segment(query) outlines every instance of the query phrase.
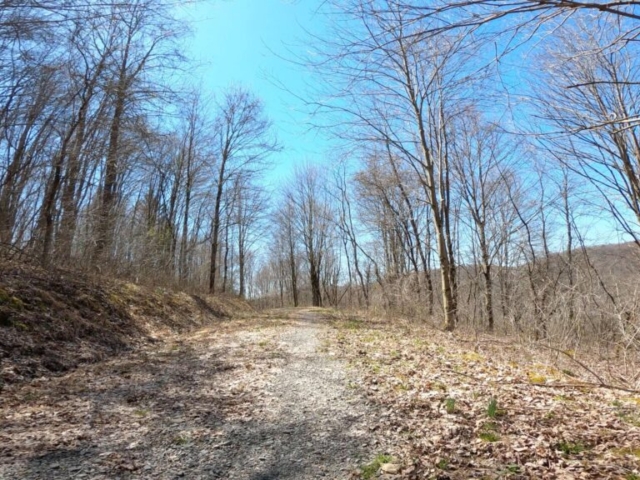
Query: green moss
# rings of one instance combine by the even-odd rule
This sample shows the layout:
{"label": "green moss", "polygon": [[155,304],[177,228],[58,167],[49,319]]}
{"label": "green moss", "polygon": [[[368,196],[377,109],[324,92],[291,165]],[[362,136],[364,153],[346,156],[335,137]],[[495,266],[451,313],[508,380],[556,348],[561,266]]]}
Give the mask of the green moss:
{"label": "green moss", "polygon": [[5,289],[0,289],[0,305],[5,305],[11,308],[19,310],[23,310],[25,306],[23,301],[17,297],[10,295]]}

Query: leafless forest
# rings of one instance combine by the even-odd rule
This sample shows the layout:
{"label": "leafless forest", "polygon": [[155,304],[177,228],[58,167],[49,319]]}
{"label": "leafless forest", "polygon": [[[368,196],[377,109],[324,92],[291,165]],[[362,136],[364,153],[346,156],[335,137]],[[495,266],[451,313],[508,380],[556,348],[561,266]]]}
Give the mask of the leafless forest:
{"label": "leafless forest", "polygon": [[258,93],[236,86],[214,93],[187,84],[191,65],[180,47],[189,29],[169,0],[90,1],[0,0],[0,246],[3,258],[123,278],[144,284],[244,297],[263,307],[311,305],[366,309],[438,323],[448,331],[459,327],[513,334],[574,348],[587,345],[625,356],[640,348],[640,296],[637,290],[640,261],[640,150],[640,2],[459,0],[346,0],[322,2],[318,16],[329,23],[327,35],[311,39],[305,55],[292,58],[315,78],[310,92],[296,92],[314,128],[337,139],[341,147],[318,166],[301,160],[289,179],[277,185],[267,184],[270,155],[283,149]]}

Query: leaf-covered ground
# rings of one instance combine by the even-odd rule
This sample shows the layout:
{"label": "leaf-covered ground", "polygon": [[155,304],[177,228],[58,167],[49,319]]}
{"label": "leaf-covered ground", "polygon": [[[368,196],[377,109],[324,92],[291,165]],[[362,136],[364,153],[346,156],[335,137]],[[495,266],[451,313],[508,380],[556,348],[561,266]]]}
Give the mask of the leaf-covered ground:
{"label": "leaf-covered ground", "polygon": [[71,270],[54,269],[48,270],[32,265],[6,261],[0,257],[0,391],[4,384],[21,383],[30,379],[67,373],[81,365],[94,363],[135,350],[155,341],[157,334],[184,332],[202,327],[234,315],[241,315],[252,310],[245,302],[232,298],[196,295],[159,288],[152,288]]}
{"label": "leaf-covered ground", "polygon": [[618,390],[594,387],[588,373],[570,359],[564,362],[549,353],[501,342],[471,341],[419,325],[352,320],[336,321],[327,348],[348,358],[351,364],[361,372],[360,381],[352,387],[361,390],[382,409],[379,432],[394,446],[392,453],[402,461],[403,468],[397,478],[466,479],[640,479],[640,395]]}
{"label": "leaf-covered ground", "polygon": [[99,363],[81,365],[73,371],[57,377],[42,376],[27,382],[8,384],[0,394],[0,480],[72,479],[172,479],[276,480],[344,479],[358,477],[358,468],[386,450],[373,432],[379,417],[359,391],[350,389],[347,364],[322,348],[322,339],[328,335],[329,326],[317,313],[287,312],[220,321],[192,332],[178,333],[165,330],[156,334],[156,342]]}
{"label": "leaf-covered ground", "polygon": [[424,479],[640,479],[640,394],[593,386],[594,379],[578,362],[591,366],[578,352],[561,354],[508,344],[504,338],[468,339],[412,324],[337,319],[330,324],[316,310],[254,315],[224,320],[181,332],[171,329],[148,330],[154,340],[95,363],[80,364],[72,371],[6,384],[0,395],[0,479],[109,479],[113,478],[206,479]]}

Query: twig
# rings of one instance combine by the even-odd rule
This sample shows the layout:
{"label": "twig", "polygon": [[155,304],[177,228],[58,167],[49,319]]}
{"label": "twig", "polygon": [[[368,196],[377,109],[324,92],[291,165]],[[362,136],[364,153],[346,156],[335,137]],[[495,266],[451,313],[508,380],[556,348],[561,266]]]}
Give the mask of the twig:
{"label": "twig", "polygon": [[511,385],[529,385],[537,387],[548,388],[600,388],[612,390],[617,390],[635,394],[640,394],[640,390],[637,390],[603,383],[599,384],[599,383],[584,382],[573,384],[545,384],[522,382],[517,383],[511,383]]}
{"label": "twig", "polygon": [[601,385],[606,385],[606,382],[596,373],[582,362],[577,359],[572,355],[565,351],[551,346],[538,343],[533,344],[562,354],[566,356],[586,371],[595,377]]}

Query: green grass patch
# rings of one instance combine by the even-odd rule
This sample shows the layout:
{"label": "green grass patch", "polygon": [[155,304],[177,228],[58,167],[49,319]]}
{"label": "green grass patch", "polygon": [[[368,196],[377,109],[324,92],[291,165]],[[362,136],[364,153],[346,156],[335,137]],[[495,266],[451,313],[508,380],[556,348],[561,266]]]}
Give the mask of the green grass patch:
{"label": "green grass patch", "polygon": [[557,401],[566,402],[572,401],[574,400],[570,397],[565,395],[560,394],[553,397],[553,400]]}
{"label": "green grass patch", "polygon": [[363,323],[361,320],[351,319],[350,320],[346,320],[343,324],[343,328],[350,330],[357,330],[361,328],[362,328]]}
{"label": "green grass patch", "polygon": [[179,434],[174,437],[173,442],[176,445],[182,446],[186,445],[189,441],[188,437],[183,434]]}
{"label": "green grass patch", "polygon": [[380,363],[376,362],[372,362],[370,365],[370,367],[373,373],[378,374],[380,374],[382,368]]}
{"label": "green grass patch", "polygon": [[360,467],[361,473],[361,479],[368,480],[374,478],[374,477],[380,468],[382,464],[388,463],[392,463],[392,457],[384,454],[380,454],[375,457],[373,461],[365,465]]}
{"label": "green grass patch", "polygon": [[496,397],[492,397],[488,405],[487,410],[487,415],[491,418],[495,419],[498,415],[498,405]]}
{"label": "green grass patch", "polygon": [[501,439],[497,432],[498,430],[498,425],[493,422],[486,422],[482,427],[478,434],[478,438],[482,439],[483,441],[490,442],[495,442]]}
{"label": "green grass patch", "polygon": [[588,450],[587,446],[580,442],[562,441],[555,445],[555,449],[560,451],[566,456],[576,455]]}
{"label": "green grass patch", "polygon": [[416,347],[420,348],[428,346],[430,344],[425,340],[420,338],[416,338],[413,343]]}
{"label": "green grass patch", "polygon": [[616,410],[615,415],[624,422],[637,427],[640,427],[640,411],[634,406],[629,406],[618,400],[613,400],[612,405]]}
{"label": "green grass patch", "polygon": [[0,305],[7,305],[12,308],[19,310],[23,310],[25,307],[24,302],[19,298],[8,293],[6,290],[0,289]]}
{"label": "green grass patch", "polygon": [[446,393],[448,389],[447,390],[447,386],[443,383],[438,381],[436,382],[434,382],[431,387],[433,391],[434,390],[438,390],[443,392]]}
{"label": "green grass patch", "polygon": [[484,360],[483,356],[475,352],[471,351],[472,352],[467,352],[461,355],[461,357],[464,361],[469,362],[478,362]]}
{"label": "green grass patch", "polygon": [[506,410],[498,405],[498,401],[494,396],[489,401],[489,405],[487,405],[487,416],[490,418],[494,418],[503,417],[507,414]]}
{"label": "green grass patch", "polygon": [[456,411],[456,403],[455,399],[451,398],[447,398],[445,401],[445,405],[446,411],[449,414],[454,414]]}
{"label": "green grass patch", "polygon": [[547,383],[547,378],[543,375],[536,373],[528,372],[528,376],[530,383],[535,384],[541,385]]}
{"label": "green grass patch", "polygon": [[486,442],[495,442],[499,441],[500,438],[498,434],[494,432],[490,431],[483,431],[479,433],[478,437],[482,440]]}
{"label": "green grass patch", "polygon": [[505,467],[506,472],[512,474],[519,474],[520,472],[520,466],[516,464],[510,464]]}

